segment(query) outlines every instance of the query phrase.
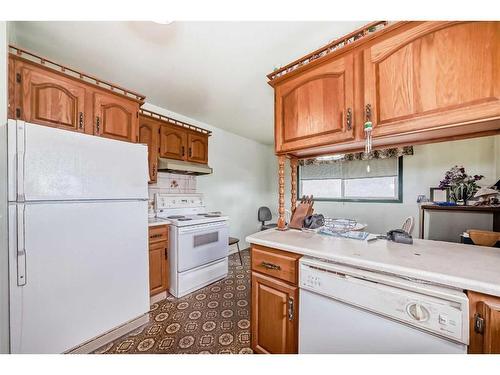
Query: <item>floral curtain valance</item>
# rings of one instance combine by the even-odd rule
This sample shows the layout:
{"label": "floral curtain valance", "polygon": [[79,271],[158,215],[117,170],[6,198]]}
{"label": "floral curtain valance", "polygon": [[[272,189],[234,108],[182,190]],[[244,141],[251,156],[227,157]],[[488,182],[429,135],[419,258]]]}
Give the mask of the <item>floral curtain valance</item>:
{"label": "floral curtain valance", "polygon": [[374,150],[369,153],[362,152],[345,154],[337,155],[331,158],[325,158],[323,159],[319,158],[303,159],[299,160],[299,165],[303,166],[306,165],[317,165],[337,163],[341,162],[362,160],[379,159],[394,158],[407,155],[414,155],[413,146],[406,146],[404,147],[394,148],[390,148],[378,150]]}

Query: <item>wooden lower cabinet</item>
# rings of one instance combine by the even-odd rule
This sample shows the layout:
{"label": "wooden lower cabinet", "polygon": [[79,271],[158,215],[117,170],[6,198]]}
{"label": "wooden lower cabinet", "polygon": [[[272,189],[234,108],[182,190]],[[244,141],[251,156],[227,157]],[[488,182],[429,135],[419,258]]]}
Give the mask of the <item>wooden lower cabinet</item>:
{"label": "wooden lower cabinet", "polygon": [[150,295],[152,296],[165,291],[168,289],[169,285],[168,232],[168,226],[164,225],[160,226],[154,226],[149,228],[149,268],[150,290]]}
{"label": "wooden lower cabinet", "polygon": [[469,354],[500,354],[500,297],[496,297],[474,292],[468,292],[469,304],[470,341],[469,346]]}
{"label": "wooden lower cabinet", "polygon": [[[299,290],[296,277],[289,279],[288,276],[297,274],[299,255],[254,245],[251,254],[252,258],[251,291],[252,296],[251,305],[252,348],[255,353],[274,354],[293,354],[298,353],[298,323],[299,301]],[[272,272],[276,271],[276,277],[270,276],[270,272],[265,274],[261,272],[261,267]],[[286,266],[286,278],[292,282],[286,281],[282,278],[281,268]]]}
{"label": "wooden lower cabinet", "polygon": [[299,288],[270,277],[262,275],[256,272],[252,272],[252,347],[255,353],[278,354],[292,354],[298,352],[298,326],[297,321]]}

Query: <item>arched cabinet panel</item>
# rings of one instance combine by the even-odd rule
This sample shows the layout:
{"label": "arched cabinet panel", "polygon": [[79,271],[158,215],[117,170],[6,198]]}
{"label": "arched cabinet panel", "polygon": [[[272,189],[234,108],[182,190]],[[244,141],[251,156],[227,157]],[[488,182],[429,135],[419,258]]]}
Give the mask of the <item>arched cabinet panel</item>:
{"label": "arched cabinet panel", "polygon": [[305,146],[310,147],[354,139],[353,124],[354,96],[353,63],[353,55],[348,55],[318,66],[295,77],[277,87],[275,93],[275,131],[277,148],[278,152],[292,151]]}
{"label": "arched cabinet panel", "polygon": [[63,80],[48,72],[39,72],[38,70],[27,67],[21,68],[21,90],[22,104],[19,110],[20,117],[28,122],[42,124],[48,126],[77,131],[84,131],[85,95],[85,88],[68,80]]}
{"label": "arched cabinet panel", "polygon": [[208,136],[206,135],[192,133],[188,133],[188,161],[206,164],[208,163]]}
{"label": "arched cabinet panel", "polygon": [[135,142],[138,137],[137,133],[138,113],[138,104],[132,101],[128,102],[109,94],[102,92],[94,92],[95,134],[103,137],[127,141]]}
{"label": "arched cabinet panel", "polygon": [[493,118],[500,115],[500,71],[497,64],[500,59],[500,22],[424,22],[408,30],[374,44],[364,51],[365,104],[371,104],[372,120],[374,127],[374,136],[382,136],[422,130],[450,124],[457,126],[467,122]]}
{"label": "arched cabinet panel", "polygon": [[185,160],[187,156],[187,134],[185,130],[176,126],[164,125],[162,124],[160,128],[160,157],[181,160]]}

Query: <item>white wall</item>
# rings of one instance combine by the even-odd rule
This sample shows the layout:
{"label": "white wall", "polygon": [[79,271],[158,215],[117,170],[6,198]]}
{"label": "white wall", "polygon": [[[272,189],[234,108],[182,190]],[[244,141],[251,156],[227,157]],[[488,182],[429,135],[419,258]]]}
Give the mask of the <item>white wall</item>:
{"label": "white wall", "polygon": [[[349,217],[368,224],[367,230],[374,233],[383,233],[390,229],[401,227],[404,217],[413,216],[415,220],[414,236],[419,236],[418,223],[418,216],[419,212],[416,200],[418,195],[423,194],[429,197],[429,187],[437,187],[446,170],[455,165],[463,165],[470,174],[481,174],[486,177],[478,183],[482,186],[491,185],[500,178],[500,135],[456,141],[414,146],[414,156],[404,156],[403,171],[403,203],[366,203],[344,202],[314,202],[315,213],[320,213],[330,217]],[[471,228],[491,230],[492,220],[491,214],[463,214],[450,216],[449,214],[433,214],[428,222],[431,226],[431,239],[452,240],[459,240],[456,234],[467,228]],[[285,171],[286,181],[286,206],[290,207],[290,170],[288,164]],[[277,202],[277,186],[274,190],[275,199],[271,206],[276,212]],[[274,178],[277,182],[277,173]]]}
{"label": "white wall", "polygon": [[230,217],[230,236],[237,237],[241,240],[240,245],[242,249],[249,245],[243,239],[248,235],[259,230],[260,224],[257,220],[257,207],[274,203],[274,180],[269,177],[275,175],[275,158],[272,146],[265,145],[201,122],[150,104],[146,103],[144,108],[212,131],[212,135],[209,139],[209,164],[214,170],[214,174],[196,177],[197,192],[203,193],[208,211],[219,210]]}
{"label": "white wall", "polygon": [[6,162],[6,131],[7,109],[7,22],[0,20],[0,353],[8,353],[9,349],[8,318],[8,263],[7,240],[7,192],[6,179],[7,175]]}

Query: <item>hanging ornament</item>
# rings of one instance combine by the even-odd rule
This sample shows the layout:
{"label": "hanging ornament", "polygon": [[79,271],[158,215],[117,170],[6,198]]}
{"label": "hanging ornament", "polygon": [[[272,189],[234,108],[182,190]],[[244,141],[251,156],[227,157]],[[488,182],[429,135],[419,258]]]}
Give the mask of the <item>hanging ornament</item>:
{"label": "hanging ornament", "polygon": [[[373,125],[371,119],[371,105],[367,103],[365,110],[366,120],[364,124],[365,140],[365,154],[369,159],[369,155],[372,151],[372,137]],[[370,173],[370,166],[368,163],[367,168],[367,172]]]}
{"label": "hanging ornament", "polygon": [[371,105],[367,103],[365,112],[366,114],[366,120],[364,124],[365,140],[365,153],[369,154],[372,150],[372,135],[373,125],[371,119]]}

